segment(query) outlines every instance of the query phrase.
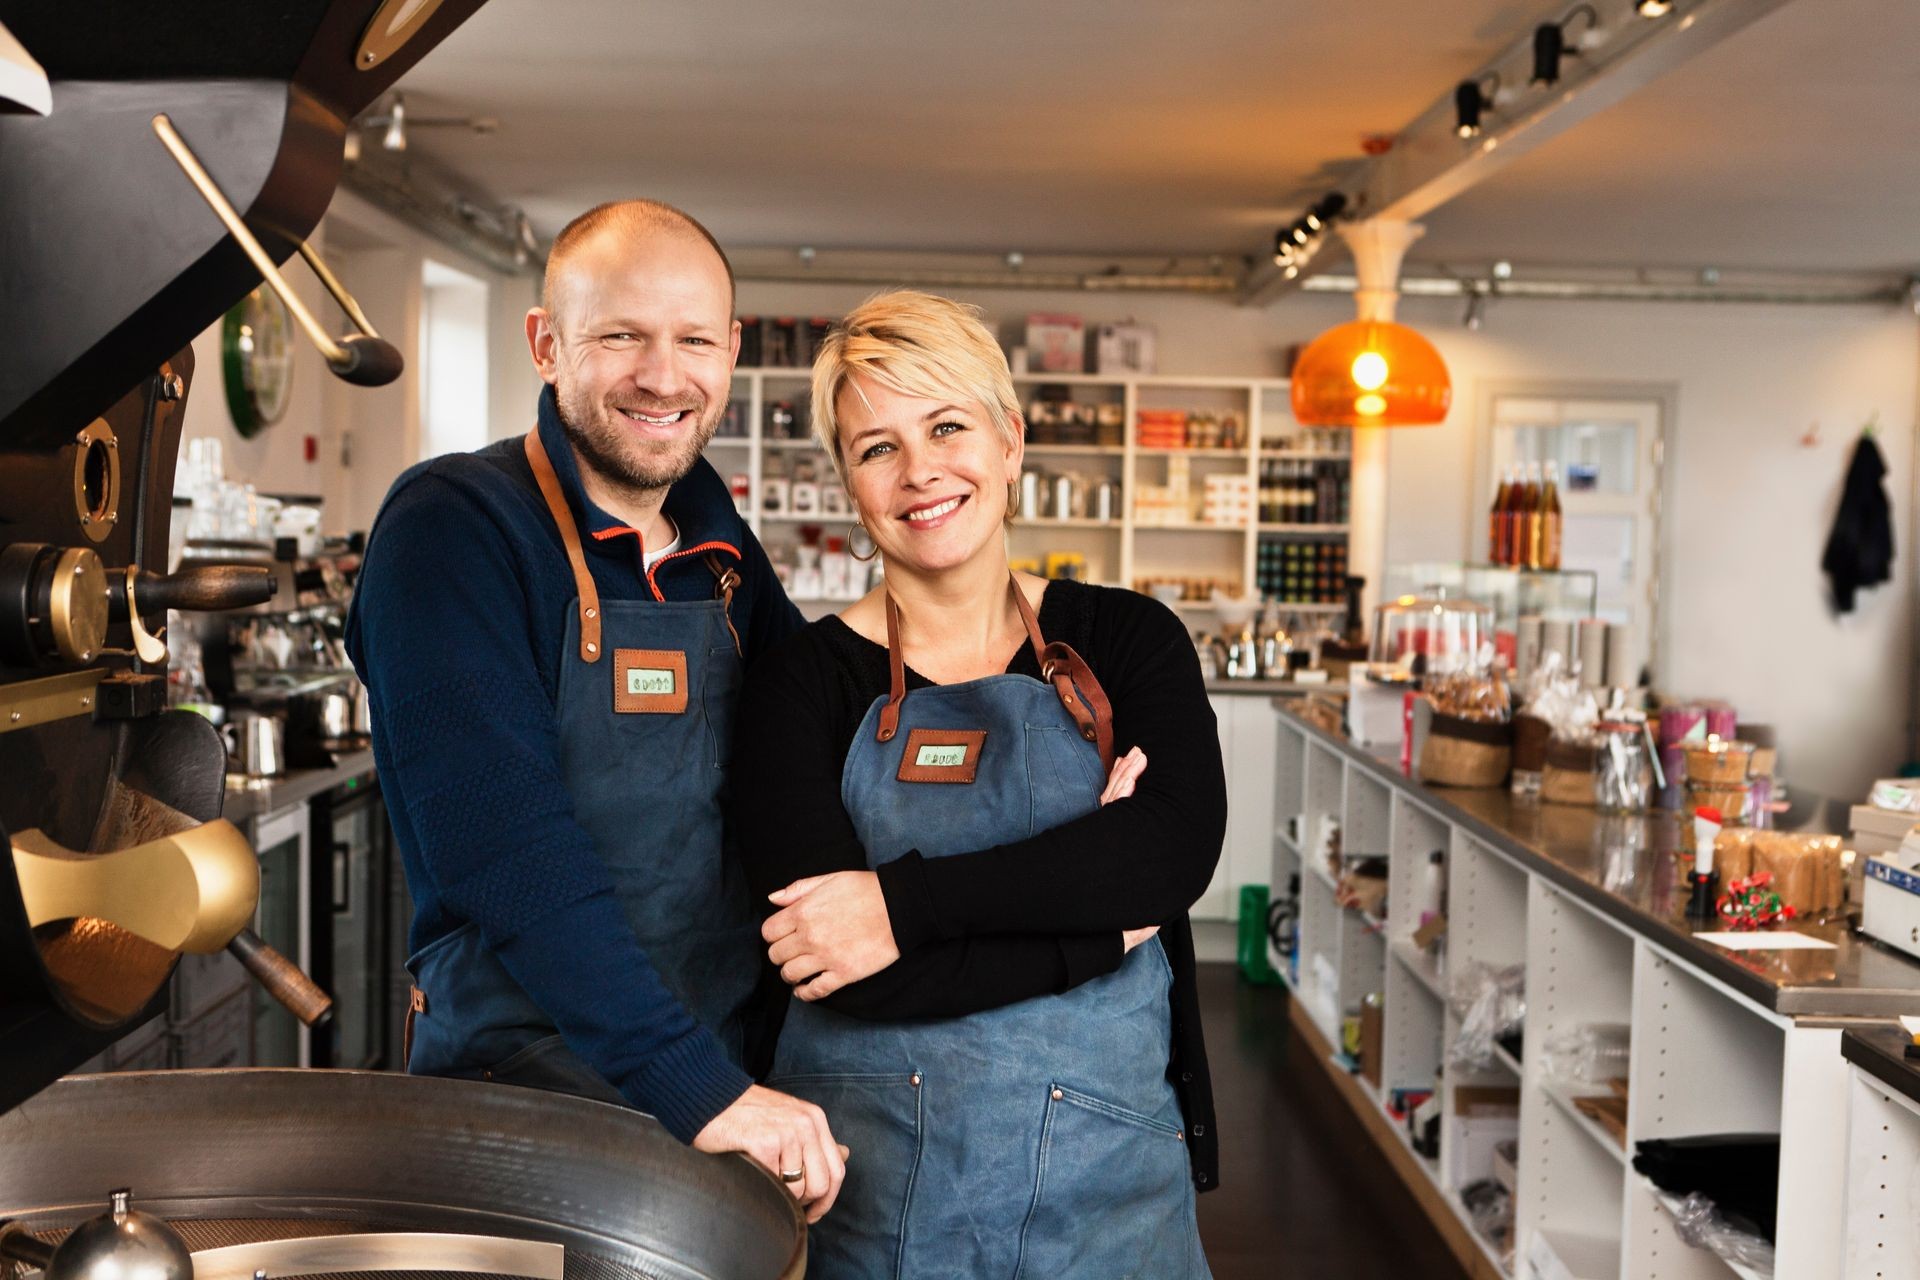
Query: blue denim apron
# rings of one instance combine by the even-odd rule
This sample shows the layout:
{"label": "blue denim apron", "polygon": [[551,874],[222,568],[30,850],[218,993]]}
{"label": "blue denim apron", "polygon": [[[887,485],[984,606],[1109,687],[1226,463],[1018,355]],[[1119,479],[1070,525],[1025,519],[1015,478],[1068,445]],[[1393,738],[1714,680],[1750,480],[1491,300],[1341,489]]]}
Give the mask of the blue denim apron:
{"label": "blue denim apron", "polygon": [[[610,873],[624,913],[662,980],[696,1019],[718,1035],[736,1065],[741,1060],[744,1010],[760,978],[759,914],[735,859],[723,858],[722,798],[742,665],[727,611],[738,576],[710,558],[718,583],[715,600],[701,602],[599,601],[563,491],[535,431],[526,437],[528,458],[563,539],[579,593],[569,616],[556,700],[561,775],[578,820]],[[566,1046],[553,1022],[516,984],[471,922],[432,942],[408,962],[417,984],[409,1024],[408,1070],[420,1074],[475,1076],[623,1103],[614,1086]],[[619,974],[581,974],[582,984],[621,981]]]}
{"label": "blue denim apron", "polygon": [[[1210,1274],[1200,1245],[1181,1111],[1166,1072],[1170,1051],[1170,968],[1157,937],[1129,952],[1118,971],[1066,992],[956,1019],[888,1023],[860,1021],[796,999],[790,1006],[769,1085],[817,1102],[851,1155],[837,1205],[810,1233],[808,1275],[818,1280],[1151,1277],[1155,1280],[1201,1280]],[[895,608],[887,601],[892,691],[869,707],[844,766],[841,797],[874,867],[916,848],[926,857],[947,856],[1023,839],[1095,810],[1111,759],[1110,720],[1096,681],[1070,647],[1046,644],[1018,585],[1013,589],[1047,680],[1008,674],[906,693]]]}

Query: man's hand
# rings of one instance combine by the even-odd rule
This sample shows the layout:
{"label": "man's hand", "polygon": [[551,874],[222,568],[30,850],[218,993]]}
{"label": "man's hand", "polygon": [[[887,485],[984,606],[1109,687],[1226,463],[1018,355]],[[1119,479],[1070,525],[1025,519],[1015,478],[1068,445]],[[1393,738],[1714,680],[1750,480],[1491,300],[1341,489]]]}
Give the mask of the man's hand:
{"label": "man's hand", "polygon": [[815,1104],[754,1084],[696,1135],[691,1146],[704,1153],[742,1152],[778,1177],[796,1170],[804,1171],[803,1179],[783,1183],[807,1209],[808,1223],[818,1222],[832,1206],[844,1181],[847,1149],[836,1144],[823,1111]]}
{"label": "man's hand", "polygon": [[1146,928],[1123,931],[1123,954],[1127,953],[1154,937],[1159,932],[1160,926],[1152,926]]}
{"label": "man's hand", "polygon": [[782,909],[763,924],[763,939],[770,944],[769,957],[802,1001],[815,1001],[882,970],[900,957],[876,874],[849,871],[802,879],[769,896]]}

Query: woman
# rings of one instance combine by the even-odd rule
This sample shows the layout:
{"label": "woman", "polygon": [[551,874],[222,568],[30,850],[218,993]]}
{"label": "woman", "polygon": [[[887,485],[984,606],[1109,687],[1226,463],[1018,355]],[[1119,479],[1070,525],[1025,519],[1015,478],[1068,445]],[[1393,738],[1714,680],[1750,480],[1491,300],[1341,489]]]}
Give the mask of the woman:
{"label": "woman", "polygon": [[886,568],[886,585],[762,659],[743,700],[732,790],[747,873],[778,908],[762,933],[794,994],[768,1084],[819,1103],[852,1155],[837,1205],[812,1231],[814,1277],[1208,1276],[1194,1217],[1194,1188],[1216,1180],[1216,1152],[1186,910],[1209,883],[1225,831],[1224,781],[1213,720],[1190,639],[1165,606],[1130,592],[1009,574],[1005,530],[1023,458],[1022,424],[1005,358],[971,308],[906,291],[869,300],[826,341],[813,371],[813,421]]}

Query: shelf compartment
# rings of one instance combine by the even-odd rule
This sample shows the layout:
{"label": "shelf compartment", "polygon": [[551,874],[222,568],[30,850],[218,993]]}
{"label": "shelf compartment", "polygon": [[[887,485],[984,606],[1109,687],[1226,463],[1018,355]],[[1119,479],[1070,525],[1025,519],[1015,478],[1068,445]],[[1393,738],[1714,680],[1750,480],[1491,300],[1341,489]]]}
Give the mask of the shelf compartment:
{"label": "shelf compartment", "polygon": [[1620,1245],[1617,1238],[1598,1237],[1584,1233],[1556,1228],[1541,1228],[1534,1233],[1527,1251],[1528,1276],[1544,1280],[1616,1280],[1620,1273]]}
{"label": "shelf compartment", "polygon": [[1607,1155],[1624,1166],[1628,1158],[1625,1149],[1610,1132],[1578,1108],[1575,1099],[1590,1096],[1607,1096],[1604,1090],[1585,1089],[1577,1094],[1569,1085],[1548,1081],[1541,1081],[1540,1091],[1561,1110],[1566,1119],[1593,1139]]}
{"label": "shelf compartment", "polygon": [[1409,974],[1419,988],[1427,992],[1436,1000],[1444,1004],[1446,995],[1444,975],[1437,968],[1430,957],[1420,952],[1409,939],[1394,939],[1389,946],[1394,958]]}
{"label": "shelf compartment", "polygon": [[1388,963],[1385,981],[1381,1078],[1385,1089],[1439,1086],[1444,1044],[1444,1011],[1442,1005],[1430,997],[1430,991],[1404,963]]}
{"label": "shelf compartment", "polygon": [[1888,1280],[1920,1280],[1920,1226],[1911,1209],[1920,1195],[1920,1108],[1862,1072],[1854,1071],[1849,1086],[1851,1097],[1846,1201],[1845,1262],[1842,1273],[1847,1276],[1884,1276]]}

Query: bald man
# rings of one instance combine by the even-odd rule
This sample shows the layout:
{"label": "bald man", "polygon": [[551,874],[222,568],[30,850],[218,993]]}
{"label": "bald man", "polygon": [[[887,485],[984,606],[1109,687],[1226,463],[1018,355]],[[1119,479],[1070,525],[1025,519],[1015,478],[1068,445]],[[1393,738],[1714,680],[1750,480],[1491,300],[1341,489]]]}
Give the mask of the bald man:
{"label": "bald man", "polygon": [[566,227],[552,245],[541,305],[527,313],[526,336],[544,387],[534,429],[474,453],[437,457],[398,479],[373,529],[348,625],[348,651],[371,692],[376,759],[414,899],[407,1069],[549,1088],[640,1108],[698,1150],[746,1152],[780,1176],[816,1219],[833,1204],[845,1167],[819,1108],[754,1084],[747,1068],[785,995],[763,959],[758,912],[723,845],[721,801],[743,668],[803,623],[702,451],[725,409],[739,343],[730,264],[710,235],[686,214],[650,201],[596,207]]}

